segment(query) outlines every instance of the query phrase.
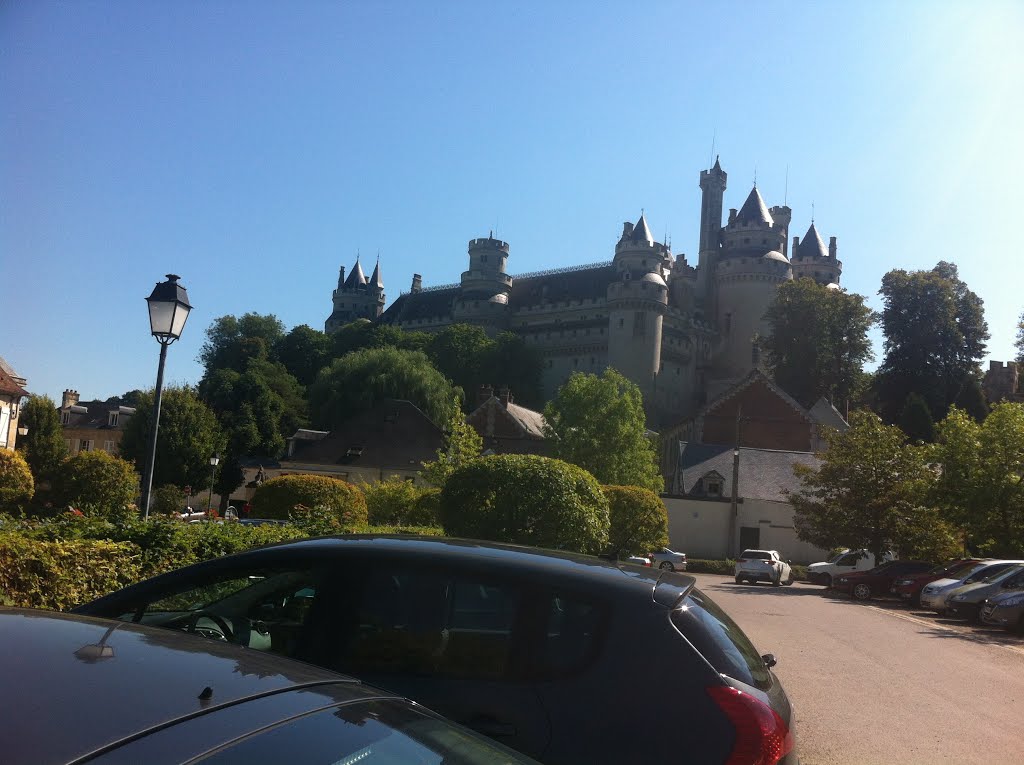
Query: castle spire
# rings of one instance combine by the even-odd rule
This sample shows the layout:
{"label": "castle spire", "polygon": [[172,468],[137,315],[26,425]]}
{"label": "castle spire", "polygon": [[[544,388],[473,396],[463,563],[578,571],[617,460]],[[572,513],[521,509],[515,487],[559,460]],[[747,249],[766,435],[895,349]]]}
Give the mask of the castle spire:
{"label": "castle spire", "polygon": [[345,283],[345,288],[353,288],[366,285],[366,279],[360,263],[360,257],[357,253],[357,260],[348,278]]}
{"label": "castle spire", "polygon": [[828,257],[828,251],[813,221],[812,221],[804,237],[797,246],[795,254],[801,257],[818,257],[823,258]]}
{"label": "castle spire", "polygon": [[376,264],[369,281],[369,285],[383,291],[384,287],[380,273],[380,259],[378,253]]}
{"label": "castle spire", "polygon": [[643,210],[640,218],[634,227],[633,232],[631,237],[633,242],[641,242],[654,243],[653,237],[646,221],[645,214]]}
{"label": "castle spire", "polygon": [[736,223],[742,223],[773,224],[774,222],[760,194],[755,184],[736,217]]}

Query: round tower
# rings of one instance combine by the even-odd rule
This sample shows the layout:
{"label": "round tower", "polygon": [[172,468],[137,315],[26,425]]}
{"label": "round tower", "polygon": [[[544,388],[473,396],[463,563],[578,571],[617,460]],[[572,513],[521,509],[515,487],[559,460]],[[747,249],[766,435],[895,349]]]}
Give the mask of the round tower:
{"label": "round tower", "polygon": [[790,262],[783,252],[786,241],[786,225],[774,220],[755,185],[739,212],[731,209],[728,223],[723,231],[722,249],[715,268],[716,315],[721,345],[713,365],[719,377],[740,377],[759,365],[757,338],[768,335],[769,329],[764,316],[774,299],[777,286],[794,278]]}
{"label": "round tower", "polygon": [[842,264],[837,258],[837,246],[836,237],[831,237],[827,250],[812,220],[811,224],[802,240],[798,237],[793,238],[792,261],[794,278],[811,278],[820,284],[838,287],[842,271]]}
{"label": "round tower", "polygon": [[494,327],[504,327],[508,322],[508,302],[512,286],[512,277],[507,274],[506,267],[510,249],[508,243],[494,238],[492,233],[486,238],[471,239],[468,246],[469,267],[461,276],[460,291],[452,306],[454,321]]}
{"label": "round tower", "polygon": [[607,303],[609,315],[608,364],[639,386],[649,407],[653,402],[655,379],[660,369],[663,326],[663,318],[668,306],[668,287],[666,281],[665,263],[670,260],[667,246],[654,241],[643,214],[636,225],[625,223],[622,236],[616,246],[613,261],[618,279],[607,288]]}

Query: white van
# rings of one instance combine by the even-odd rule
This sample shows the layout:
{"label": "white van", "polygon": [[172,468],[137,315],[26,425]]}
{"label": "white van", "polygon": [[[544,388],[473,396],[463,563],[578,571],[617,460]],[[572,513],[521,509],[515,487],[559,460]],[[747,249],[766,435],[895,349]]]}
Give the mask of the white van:
{"label": "white van", "polygon": [[[875,567],[875,555],[864,549],[859,550],[844,550],[828,561],[811,564],[807,568],[807,578],[810,583],[823,585],[827,587],[831,586],[834,578],[855,571],[865,571]],[[892,552],[886,552],[883,557],[883,563],[896,559]]]}

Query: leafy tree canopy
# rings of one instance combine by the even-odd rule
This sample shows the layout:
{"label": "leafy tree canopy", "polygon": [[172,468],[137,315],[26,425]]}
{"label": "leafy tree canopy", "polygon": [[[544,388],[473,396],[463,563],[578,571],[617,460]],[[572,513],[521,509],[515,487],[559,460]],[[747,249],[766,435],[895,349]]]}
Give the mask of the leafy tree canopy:
{"label": "leafy tree canopy", "polygon": [[435,487],[442,488],[454,471],[471,460],[479,457],[482,451],[483,441],[475,429],[467,423],[456,400],[453,404],[452,412],[445,428],[445,440],[443,448],[438,451],[438,457],[436,461],[424,463],[421,474],[423,478]]}
{"label": "leafy tree canopy", "polygon": [[453,402],[461,398],[461,390],[455,389],[422,352],[402,350],[391,347],[358,350],[336,360],[322,371],[308,392],[311,416],[315,426],[329,431],[356,413],[372,408],[378,401],[388,398],[408,400],[417,406],[435,423],[447,422],[452,415]]}
{"label": "leafy tree canopy", "polygon": [[910,272],[894,269],[883,277],[880,293],[883,297],[882,327],[885,335],[885,357],[876,377],[878,401],[881,411],[889,422],[896,421],[909,394],[917,393],[925,400],[934,419],[942,418],[972,379],[976,379],[989,335],[981,299],[960,280],[955,265],[941,261],[933,270]]}
{"label": "leafy tree canopy", "polygon": [[27,462],[20,452],[7,449],[0,449],[0,506],[31,501],[35,489],[32,473]]}
{"label": "leafy tree canopy", "polygon": [[407,350],[425,351],[431,340],[431,335],[423,332],[406,332],[395,326],[384,324],[376,324],[366,319],[360,319],[340,328],[330,335],[332,358],[340,358],[351,352],[368,348],[392,347]]}
{"label": "leafy tree canopy", "polygon": [[879,561],[885,551],[895,547],[902,557],[930,556],[940,549],[945,557],[956,552],[954,528],[939,517],[934,507],[928,504],[929,493],[936,480],[935,472],[928,466],[926,447],[909,446],[906,436],[898,427],[885,425],[876,414],[858,410],[851,417],[851,427],[845,433],[827,432],[828,448],[817,471],[798,464],[796,469],[801,481],[801,490],[789,496],[795,510],[795,523],[799,538],[825,549],[840,547],[869,549]]}
{"label": "leafy tree canopy", "polygon": [[900,416],[899,426],[911,441],[918,442],[931,443],[935,438],[935,426],[927,404],[923,398],[916,393],[911,393],[907,398]]}
{"label": "leafy tree canopy", "polygon": [[[211,455],[225,452],[226,439],[214,413],[200,398],[195,389],[185,386],[166,388],[163,393],[153,480],[154,487],[165,484],[201,486],[209,485],[210,476],[208,459]],[[120,447],[121,456],[133,462],[140,473],[145,469],[148,437],[152,422],[153,392],[147,392],[140,401],[136,413],[126,425]]]}
{"label": "leafy tree canopy", "polygon": [[303,386],[307,386],[313,382],[320,370],[330,362],[332,346],[331,337],[306,325],[300,325],[295,327],[278,341],[274,354],[288,372]]}
{"label": "leafy tree canopy", "polygon": [[17,440],[17,450],[23,455],[29,466],[36,483],[50,481],[67,455],[67,450],[59,415],[54,401],[47,396],[31,396],[22,408],[18,424],[28,428],[28,433]]}
{"label": "leafy tree canopy", "polygon": [[864,380],[863,365],[874,358],[867,334],[877,317],[867,306],[863,296],[825,287],[809,279],[798,279],[781,285],[766,317],[772,329],[763,342],[770,368],[777,383],[798,401],[810,407],[823,395],[835,402],[846,402],[856,395]]}
{"label": "leafy tree canopy", "polygon": [[244,371],[250,359],[274,359],[274,353],[284,336],[284,325],[276,316],[247,313],[240,318],[228,315],[216,319],[207,330],[207,338],[200,350],[198,359],[204,366],[207,374],[215,370],[230,369],[240,372]]}
{"label": "leafy tree canopy", "polygon": [[610,514],[609,551],[618,557],[645,554],[668,545],[668,517],[666,508],[660,497],[652,491],[635,486],[601,486],[609,502]]}
{"label": "leafy tree canopy", "polygon": [[647,434],[641,393],[637,386],[610,367],[600,377],[590,374],[574,373],[544,410],[546,437],[551,440],[554,456],[581,467],[605,484],[641,486],[660,493],[665,486],[659,468],[657,446]]}
{"label": "leafy tree canopy", "polygon": [[1024,554],[1024,404],[1005,402],[994,406],[985,421],[980,424],[967,413],[954,407],[938,427],[938,438],[932,452],[933,461],[941,467],[934,494],[935,500],[951,521],[964,530],[972,549],[988,554],[1014,556]]}

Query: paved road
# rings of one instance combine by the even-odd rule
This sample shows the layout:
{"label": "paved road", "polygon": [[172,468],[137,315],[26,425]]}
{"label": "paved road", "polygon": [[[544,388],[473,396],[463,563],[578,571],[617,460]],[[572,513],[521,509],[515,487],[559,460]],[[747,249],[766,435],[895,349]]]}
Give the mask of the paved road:
{"label": "paved road", "polygon": [[841,597],[823,597],[823,588],[799,583],[785,589],[765,585],[736,585],[731,578],[697,574],[698,584],[735,619],[761,652],[773,652],[779,661],[775,669],[796,709],[798,749],[803,765],[933,765],[941,763],[992,765],[1020,765],[1024,758],[1024,640],[999,630],[979,629],[882,601],[863,604]]}

